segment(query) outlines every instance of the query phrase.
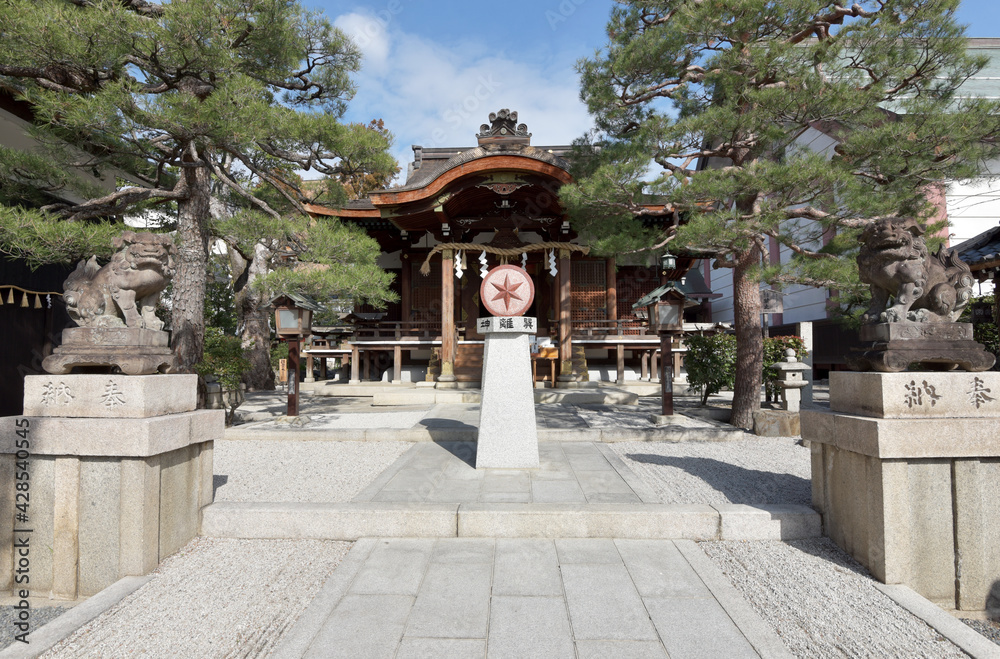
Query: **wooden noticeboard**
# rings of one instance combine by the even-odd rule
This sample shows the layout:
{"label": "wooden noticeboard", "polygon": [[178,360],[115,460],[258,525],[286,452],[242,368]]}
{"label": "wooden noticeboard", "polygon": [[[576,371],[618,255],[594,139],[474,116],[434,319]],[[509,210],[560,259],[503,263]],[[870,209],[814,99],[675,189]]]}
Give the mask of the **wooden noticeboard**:
{"label": "wooden noticeboard", "polygon": [[279,382],[282,384],[286,384],[288,380],[288,374],[287,359],[279,359]]}

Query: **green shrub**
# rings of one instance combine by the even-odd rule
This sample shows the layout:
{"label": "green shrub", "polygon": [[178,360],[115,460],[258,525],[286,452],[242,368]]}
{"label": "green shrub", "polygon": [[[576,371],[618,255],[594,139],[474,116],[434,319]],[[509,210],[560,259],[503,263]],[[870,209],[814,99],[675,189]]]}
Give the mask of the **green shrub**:
{"label": "green shrub", "polygon": [[[1000,336],[998,336],[998,330],[995,317],[993,322],[981,322],[974,324],[973,328],[974,336],[974,340],[984,345],[987,351],[995,355],[1000,351]],[[961,316],[958,322],[963,322],[967,323],[972,322],[971,315],[972,306],[977,303],[988,304],[995,311],[995,299],[993,294],[973,298],[963,311]]]}
{"label": "green shrub", "polygon": [[736,362],[736,337],[729,334],[716,334],[709,336],[691,336],[684,339],[687,350],[684,361],[690,388],[702,388],[702,406],[706,403],[709,396],[720,391],[724,388],[732,388],[735,382]]}
{"label": "green shrub", "polygon": [[244,351],[241,339],[237,336],[225,334],[222,328],[216,327],[207,327],[205,331],[205,338],[202,359],[195,367],[197,373],[203,377],[214,376],[225,390],[234,390],[238,389],[244,374],[250,370],[251,364]]}
{"label": "green shrub", "polygon": [[243,375],[251,369],[251,364],[242,346],[242,341],[238,336],[228,335],[220,327],[206,327],[202,359],[195,367],[196,372],[203,378],[214,376],[223,389],[223,405],[226,409],[226,426],[232,425],[236,410],[243,401],[244,397],[240,389]]}
{"label": "green shrub", "polygon": [[[685,364],[691,388],[702,388],[702,406],[706,403],[709,396],[724,389],[734,388],[736,367],[736,340],[733,334],[717,334],[710,336],[692,336],[685,339],[688,351],[685,357]],[[800,360],[808,355],[802,338],[797,336],[777,336],[766,339],[764,343],[763,380],[768,399],[774,399],[781,394],[777,385],[778,373],[770,367],[775,363],[784,359],[786,348],[792,348]]]}

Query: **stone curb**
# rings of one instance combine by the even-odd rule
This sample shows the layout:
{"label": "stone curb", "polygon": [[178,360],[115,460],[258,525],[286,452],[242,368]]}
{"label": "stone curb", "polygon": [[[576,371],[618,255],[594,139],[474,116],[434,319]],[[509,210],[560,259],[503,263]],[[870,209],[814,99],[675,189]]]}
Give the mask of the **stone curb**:
{"label": "stone curb", "polygon": [[293,539],[307,538],[351,541],[366,537],[523,537],[722,540],[788,540],[821,537],[821,524],[819,514],[807,506],[783,505],[765,505],[601,504],[519,504],[515,503],[473,504],[451,504],[368,502],[357,501],[344,503],[217,502],[204,509],[200,534],[211,537]]}
{"label": "stone curb", "polygon": [[[261,428],[265,421],[226,429],[224,440],[293,441],[363,441],[438,442],[451,441],[472,442],[476,441],[478,430],[473,427],[443,428],[377,429],[352,428],[338,429],[285,429]],[[735,428],[693,428],[682,426],[665,426],[648,429],[590,428],[574,429],[538,429],[538,441],[583,441],[609,443],[637,441],[642,442],[665,441],[731,441],[744,438],[743,430]]]}
{"label": "stone curb", "polygon": [[365,538],[357,541],[344,559],[337,567],[289,630],[283,634],[279,643],[269,656],[275,659],[298,659],[303,657],[322,628],[324,623],[348,590],[355,577],[365,563],[377,543],[377,539]]}
{"label": "stone curb", "polygon": [[722,573],[692,540],[676,540],[674,544],[683,556],[757,653],[764,659],[792,659],[792,655],[771,626],[764,622]]}
{"label": "stone curb", "polygon": [[903,584],[888,584],[874,583],[875,587],[901,606],[923,621],[975,659],[1000,659],[1000,647],[913,590]]}
{"label": "stone curb", "polygon": [[17,643],[0,652],[0,659],[28,659],[37,657],[68,637],[80,628],[113,607],[126,597],[151,580],[153,576],[131,576],[123,578],[67,611],[47,624],[29,634],[29,645]]}

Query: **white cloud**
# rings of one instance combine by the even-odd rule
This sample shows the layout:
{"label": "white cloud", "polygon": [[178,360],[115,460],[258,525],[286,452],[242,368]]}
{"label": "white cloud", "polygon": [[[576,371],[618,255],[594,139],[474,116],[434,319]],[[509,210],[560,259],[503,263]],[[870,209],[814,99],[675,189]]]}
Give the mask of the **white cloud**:
{"label": "white cloud", "polygon": [[509,55],[490,51],[475,41],[444,45],[401,30],[392,22],[355,13],[339,17],[335,23],[349,34],[367,36],[358,40],[367,57],[361,72],[356,78],[358,93],[350,105],[349,119],[361,122],[380,117],[397,138],[393,151],[404,170],[412,157],[411,144],[419,144],[425,147],[468,146],[475,144],[475,134],[491,113],[506,107],[518,111],[519,121],[527,124],[535,145],[567,144],[591,128],[592,121],[579,97],[579,81],[571,62],[538,64],[519,60]]}
{"label": "white cloud", "polygon": [[377,70],[384,67],[390,50],[387,32],[388,23],[386,19],[375,14],[367,13],[351,13],[339,16],[333,24],[351,37],[361,50],[364,56],[364,66]]}

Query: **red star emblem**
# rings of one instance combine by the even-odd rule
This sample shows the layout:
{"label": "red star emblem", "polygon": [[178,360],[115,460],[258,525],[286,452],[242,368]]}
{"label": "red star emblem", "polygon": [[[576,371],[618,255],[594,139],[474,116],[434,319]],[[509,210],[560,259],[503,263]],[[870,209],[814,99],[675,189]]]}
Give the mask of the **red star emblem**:
{"label": "red star emblem", "polygon": [[514,291],[521,286],[523,282],[519,282],[512,285],[509,281],[509,275],[506,275],[504,283],[502,286],[492,282],[490,283],[500,292],[490,301],[495,301],[503,299],[506,307],[509,311],[510,304],[510,300],[513,299],[523,302],[523,298],[519,297]]}

